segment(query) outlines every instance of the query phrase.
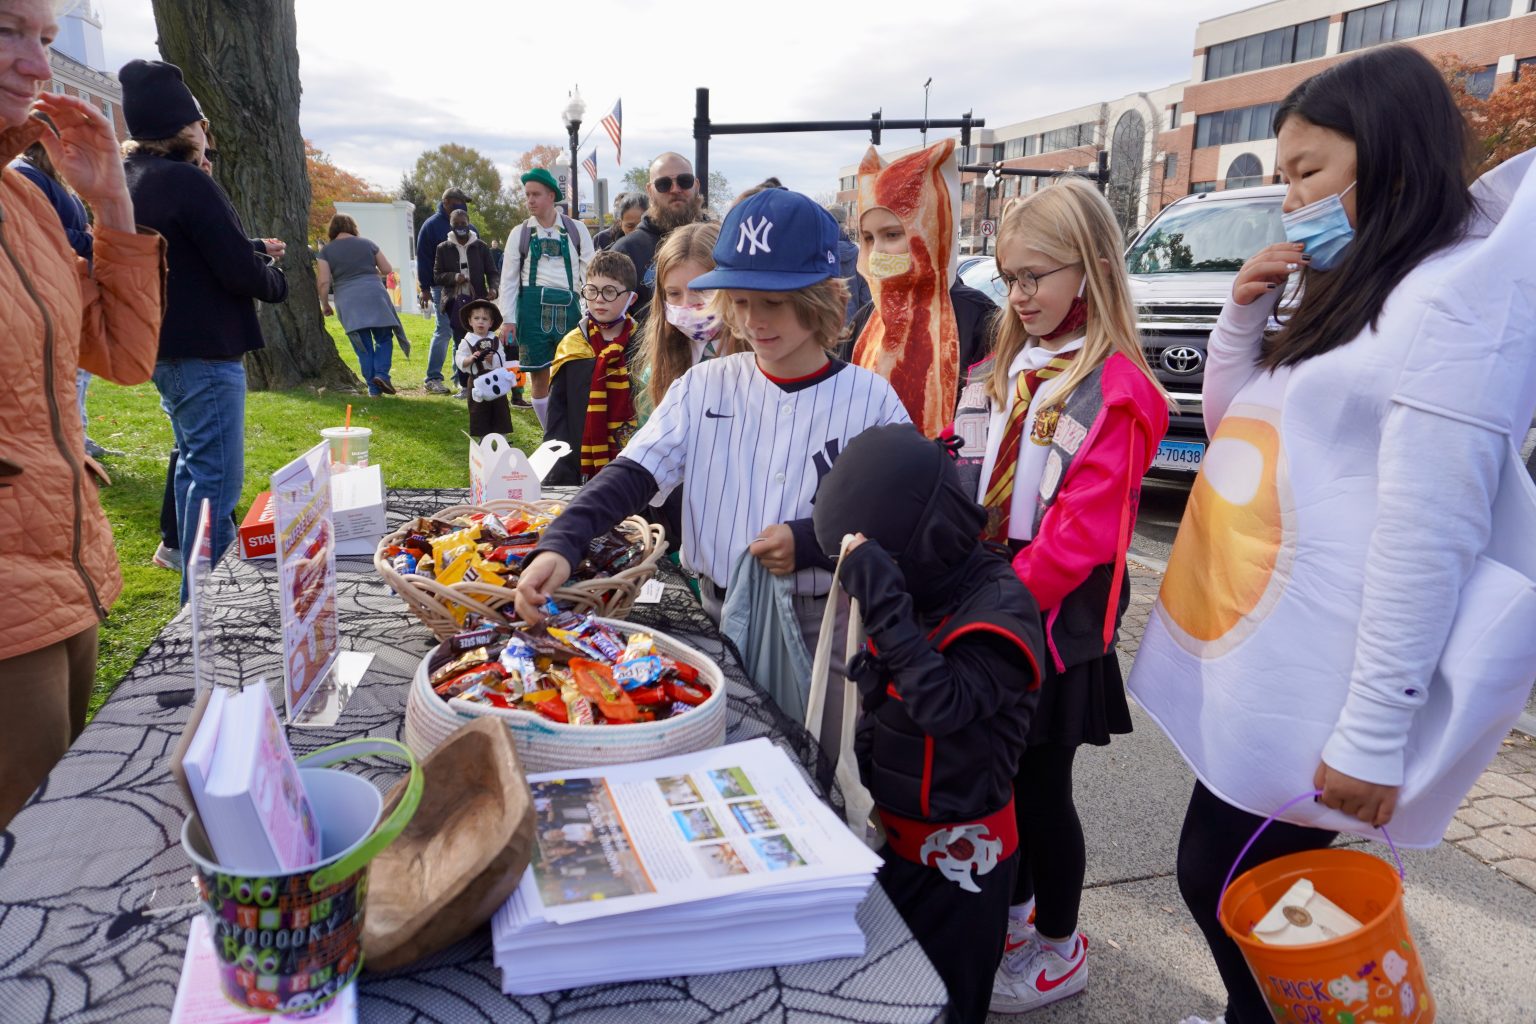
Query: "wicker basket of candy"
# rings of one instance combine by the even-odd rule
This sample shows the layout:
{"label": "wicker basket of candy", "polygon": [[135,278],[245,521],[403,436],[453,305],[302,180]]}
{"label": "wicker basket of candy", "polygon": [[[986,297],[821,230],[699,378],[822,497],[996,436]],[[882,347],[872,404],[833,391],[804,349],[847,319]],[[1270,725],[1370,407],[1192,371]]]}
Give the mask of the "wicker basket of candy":
{"label": "wicker basket of candy", "polygon": [[404,743],[423,758],[467,720],[488,715],[506,723],[526,772],[625,763],[706,749],[724,743],[727,720],[725,682],[721,669],[705,655],[668,636],[625,622],[566,610],[539,627],[487,625],[451,636],[423,659],[412,682],[406,708]]}
{"label": "wicker basket of candy", "polygon": [[[397,594],[440,640],[464,628],[471,615],[489,623],[509,624],[521,559],[536,546],[542,532],[564,506],[554,500],[529,503],[508,500],[445,508],[432,516],[413,519],[381,541],[374,556],[375,568]],[[627,616],[643,584],[653,578],[666,548],[663,528],[633,516],[591,542],[585,559],[574,569],[572,579],[554,593],[561,606],[613,617]]]}

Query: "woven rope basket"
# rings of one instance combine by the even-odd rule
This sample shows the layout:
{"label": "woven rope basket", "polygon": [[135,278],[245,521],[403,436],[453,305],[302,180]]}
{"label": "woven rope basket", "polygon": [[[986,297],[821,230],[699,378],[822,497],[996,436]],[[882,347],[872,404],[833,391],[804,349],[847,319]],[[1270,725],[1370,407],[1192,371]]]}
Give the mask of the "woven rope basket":
{"label": "woven rope basket", "polygon": [[451,705],[433,692],[427,667],[430,654],[422,660],[411,683],[406,706],[404,742],[419,758],[424,758],[468,720],[477,716],[498,718],[508,726],[525,772],[547,771],[627,763],[708,749],[724,744],[727,721],[726,683],[721,669],[704,654],[664,634],[626,622],[602,619],[598,620],[625,636],[640,631],[652,637],[658,652],[698,670],[699,683],[712,691],[704,702],[679,716],[661,721],[618,725],[588,726],[557,723],[534,712],[503,709],[457,701]]}
{"label": "woven rope basket", "polygon": [[[375,569],[414,614],[423,621],[438,639],[445,639],[462,629],[462,616],[456,618],[452,609],[456,606],[496,624],[509,625],[516,619],[510,608],[515,596],[515,572],[503,586],[477,582],[461,582],[445,585],[423,576],[399,574],[383,552],[419,529],[419,520],[413,520],[382,539],[374,554]],[[633,543],[643,545],[640,559],[614,575],[599,579],[569,582],[552,593],[556,602],[579,611],[618,618],[628,615],[643,584],[652,579],[667,548],[662,527],[632,516],[619,524],[618,530]],[[488,512],[502,515],[553,514],[565,505],[557,501],[527,502],[500,500],[477,505],[460,505],[442,509],[429,519],[447,525],[460,516]]]}

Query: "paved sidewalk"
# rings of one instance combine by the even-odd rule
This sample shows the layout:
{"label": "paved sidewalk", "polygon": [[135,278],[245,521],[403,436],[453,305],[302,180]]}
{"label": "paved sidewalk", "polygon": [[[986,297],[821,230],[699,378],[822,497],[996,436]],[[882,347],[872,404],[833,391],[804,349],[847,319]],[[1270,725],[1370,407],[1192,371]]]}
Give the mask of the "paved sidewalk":
{"label": "paved sidewalk", "polygon": [[[1080,922],[1090,941],[1090,982],[1085,993],[1026,1016],[991,1015],[991,1023],[1175,1024],[1191,1013],[1214,1019],[1223,1007],[1224,992],[1203,941],[1182,903],[1173,874],[1179,829],[1194,778],[1157,725],[1132,704],[1135,731],[1104,748],[1084,747],[1079,752],[1075,777],[1077,803],[1087,839],[1088,865]],[[1536,743],[1517,735],[1507,742],[1452,826],[1446,843],[1431,851],[1404,851],[1406,905],[1438,1005],[1438,1024],[1530,1024],[1536,1020],[1536,984],[1531,981],[1536,946]],[[1122,640],[1122,668],[1128,671],[1161,582],[1160,571],[1133,562],[1131,603]]]}

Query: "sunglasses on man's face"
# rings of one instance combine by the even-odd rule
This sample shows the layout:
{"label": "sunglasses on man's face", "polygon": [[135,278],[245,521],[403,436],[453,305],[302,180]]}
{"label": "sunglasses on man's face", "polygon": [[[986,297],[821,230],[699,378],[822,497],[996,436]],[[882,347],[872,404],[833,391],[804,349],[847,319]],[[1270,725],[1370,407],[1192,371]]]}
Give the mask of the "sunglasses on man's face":
{"label": "sunglasses on man's face", "polygon": [[689,191],[696,185],[696,177],[690,173],[681,173],[674,177],[666,176],[653,179],[652,183],[659,193],[668,193],[672,190],[674,182],[680,191]]}

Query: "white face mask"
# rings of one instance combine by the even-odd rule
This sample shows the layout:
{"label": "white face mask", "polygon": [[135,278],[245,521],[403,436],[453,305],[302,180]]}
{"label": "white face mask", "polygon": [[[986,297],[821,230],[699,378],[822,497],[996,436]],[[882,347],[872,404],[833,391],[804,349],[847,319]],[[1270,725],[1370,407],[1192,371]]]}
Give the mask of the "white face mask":
{"label": "white face mask", "polygon": [[706,305],[678,305],[667,302],[665,306],[665,320],[696,342],[707,342],[717,337],[721,328],[720,316],[707,312]]}
{"label": "white face mask", "polygon": [[870,253],[869,262],[870,275],[876,278],[886,278],[899,275],[908,272],[912,265],[912,258],[910,253],[891,254],[876,251]]}

